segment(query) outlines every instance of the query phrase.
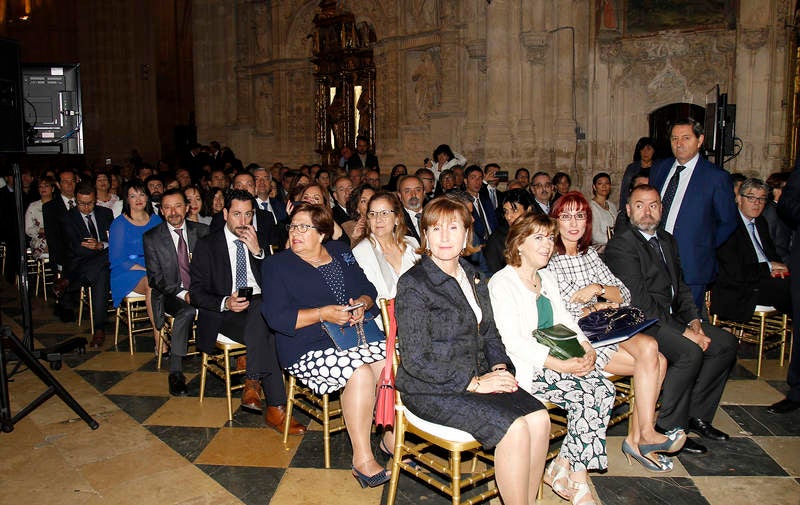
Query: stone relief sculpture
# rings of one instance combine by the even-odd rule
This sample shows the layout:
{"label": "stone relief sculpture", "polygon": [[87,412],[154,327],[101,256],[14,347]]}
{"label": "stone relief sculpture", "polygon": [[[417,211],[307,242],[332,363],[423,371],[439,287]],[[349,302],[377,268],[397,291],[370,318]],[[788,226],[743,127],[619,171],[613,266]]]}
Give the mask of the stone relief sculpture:
{"label": "stone relief sculpture", "polygon": [[253,28],[255,35],[255,41],[256,59],[259,60],[267,59],[271,56],[269,44],[269,18],[265,4],[258,3],[254,5]]}
{"label": "stone relief sculpture", "polygon": [[414,28],[418,30],[424,28],[428,28],[436,26],[436,0],[410,0],[410,4],[412,17],[415,24]]}
{"label": "stone relief sculpture", "polygon": [[441,89],[441,77],[437,66],[434,61],[433,55],[429,52],[423,52],[420,57],[420,62],[414,70],[411,77],[412,82],[414,82],[414,90],[417,114],[420,119],[424,119],[440,103]]}
{"label": "stone relief sculpture", "polygon": [[363,90],[356,105],[359,115],[359,119],[357,129],[357,134],[372,138],[371,124],[373,111],[372,99],[370,93],[369,86],[364,86]]}
{"label": "stone relief sculpture", "polygon": [[342,90],[337,89],[335,96],[327,108],[328,124],[333,134],[333,147],[338,148],[342,147],[346,142],[347,116]]}
{"label": "stone relief sculpture", "polygon": [[260,132],[270,132],[273,128],[273,97],[272,82],[270,78],[263,77],[259,79],[260,85],[256,97],[256,129]]}

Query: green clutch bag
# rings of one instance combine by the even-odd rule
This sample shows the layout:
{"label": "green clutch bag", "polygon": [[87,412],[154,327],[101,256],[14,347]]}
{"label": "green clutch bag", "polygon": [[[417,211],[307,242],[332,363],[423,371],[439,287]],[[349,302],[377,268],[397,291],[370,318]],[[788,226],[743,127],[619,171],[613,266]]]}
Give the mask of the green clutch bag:
{"label": "green clutch bag", "polygon": [[549,354],[562,360],[566,360],[573,357],[582,357],[585,353],[585,351],[578,341],[576,333],[562,324],[558,324],[553,326],[534,330],[532,335],[538,342],[550,348]]}

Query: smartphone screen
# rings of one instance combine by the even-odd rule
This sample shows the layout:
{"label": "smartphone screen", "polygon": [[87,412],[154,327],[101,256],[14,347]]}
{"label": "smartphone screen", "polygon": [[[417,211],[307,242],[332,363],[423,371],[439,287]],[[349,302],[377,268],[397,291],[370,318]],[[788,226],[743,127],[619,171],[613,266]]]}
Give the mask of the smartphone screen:
{"label": "smartphone screen", "polygon": [[253,292],[253,288],[251,287],[242,287],[244,288],[239,288],[237,295],[237,296],[241,298],[242,297],[249,301],[252,299]]}

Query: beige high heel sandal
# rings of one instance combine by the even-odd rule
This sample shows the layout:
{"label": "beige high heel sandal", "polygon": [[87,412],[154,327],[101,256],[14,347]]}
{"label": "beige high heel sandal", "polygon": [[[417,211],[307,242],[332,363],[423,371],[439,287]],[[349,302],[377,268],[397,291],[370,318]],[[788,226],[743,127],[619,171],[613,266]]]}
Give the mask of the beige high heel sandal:
{"label": "beige high heel sandal", "polygon": [[552,489],[557,495],[566,500],[571,500],[573,493],[569,486],[570,482],[569,478],[570,472],[569,468],[560,463],[558,458],[554,458],[546,469],[543,478],[543,482],[552,488]]}
{"label": "beige high heel sandal", "polygon": [[573,494],[571,501],[572,505],[597,505],[594,496],[592,494],[591,489],[588,483],[569,480],[569,488]]}

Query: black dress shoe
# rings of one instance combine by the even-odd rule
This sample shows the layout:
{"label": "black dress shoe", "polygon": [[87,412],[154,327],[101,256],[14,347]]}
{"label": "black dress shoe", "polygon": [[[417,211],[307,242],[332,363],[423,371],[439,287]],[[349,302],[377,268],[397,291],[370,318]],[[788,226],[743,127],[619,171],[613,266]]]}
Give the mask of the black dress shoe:
{"label": "black dress shoe", "polygon": [[168,379],[169,383],[169,391],[172,396],[188,396],[188,390],[186,384],[184,375],[180,372],[171,372]]}
{"label": "black dress shoe", "polygon": [[794,401],[786,398],[772,405],[767,409],[769,413],[778,414],[783,414],[791,412],[800,409],[800,402]]}
{"label": "black dress shoe", "polygon": [[725,433],[713,427],[710,423],[698,418],[689,419],[689,431],[697,434],[704,438],[720,441],[725,441],[729,439],[729,436]]}
{"label": "black dress shoe", "polygon": [[690,438],[686,438],[683,448],[682,447],[681,452],[690,454],[699,455],[705,454],[709,451],[705,446],[696,441],[696,439]]}

